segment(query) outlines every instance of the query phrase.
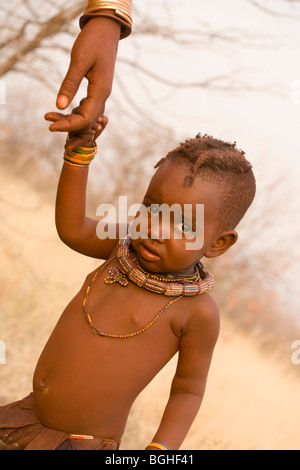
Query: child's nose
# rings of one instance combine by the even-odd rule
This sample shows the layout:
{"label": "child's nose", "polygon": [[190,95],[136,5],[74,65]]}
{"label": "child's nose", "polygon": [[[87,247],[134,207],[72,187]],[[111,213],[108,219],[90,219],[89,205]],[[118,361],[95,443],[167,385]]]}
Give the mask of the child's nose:
{"label": "child's nose", "polygon": [[170,238],[170,223],[167,222],[169,221],[164,220],[161,214],[156,215],[158,216],[153,217],[153,216],[148,218],[148,237],[155,240],[163,242],[165,240]]}

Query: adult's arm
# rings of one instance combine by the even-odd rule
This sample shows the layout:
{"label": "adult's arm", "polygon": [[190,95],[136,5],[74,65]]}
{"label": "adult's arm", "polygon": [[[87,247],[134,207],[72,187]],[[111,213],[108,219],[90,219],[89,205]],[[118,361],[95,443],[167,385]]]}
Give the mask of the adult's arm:
{"label": "adult's arm", "polygon": [[[57,119],[50,127],[50,131],[75,132],[88,127],[99,113],[103,114],[106,101],[111,93],[119,40],[126,37],[130,34],[132,26],[131,9],[132,0],[90,0],[87,8],[80,20],[81,31],[76,40],[72,49],[69,69],[59,91],[57,99],[57,107],[63,111],[72,101],[84,77],[88,80],[87,98],[81,108],[79,114],[64,115],[57,112]],[[77,138],[76,145],[81,145]],[[70,149],[72,145],[72,139],[69,144]],[[54,113],[50,113],[52,118]]]}

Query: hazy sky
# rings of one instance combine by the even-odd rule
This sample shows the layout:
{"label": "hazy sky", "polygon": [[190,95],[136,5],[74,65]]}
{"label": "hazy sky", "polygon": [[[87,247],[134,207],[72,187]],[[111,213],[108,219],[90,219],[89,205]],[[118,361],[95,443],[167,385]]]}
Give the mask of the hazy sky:
{"label": "hazy sky", "polygon": [[[176,136],[192,136],[199,132],[208,133],[226,140],[235,141],[255,159],[271,160],[273,167],[296,166],[298,175],[300,169],[298,140],[300,117],[300,67],[299,63],[300,41],[300,21],[286,19],[269,15],[256,8],[247,0],[133,0],[138,9],[158,24],[184,29],[192,29],[219,34],[229,34],[239,36],[239,41],[225,43],[216,39],[210,42],[206,40],[200,41],[189,49],[167,41],[137,35],[120,42],[119,57],[136,60],[153,71],[172,81],[195,82],[220,74],[228,75],[233,83],[245,83],[245,89],[241,88],[238,93],[227,91],[222,93],[198,88],[182,89],[169,93],[171,89],[141,75],[137,77],[126,68],[127,75],[124,79],[128,93],[138,104],[147,108],[150,114],[160,122],[171,125]],[[13,101],[24,88],[24,76],[18,75],[5,77],[8,104]],[[276,84],[282,97],[277,97],[267,93],[248,91],[247,86],[265,87]],[[289,3],[281,0],[259,0],[262,5],[282,8]],[[49,103],[56,103],[53,91],[42,90],[45,109]],[[292,98],[298,80],[299,104],[295,104]],[[286,7],[284,11],[300,15],[300,6],[292,10]],[[63,77],[69,63],[64,60],[61,65]],[[117,70],[123,71],[121,61],[117,66]],[[118,89],[116,85],[113,92],[117,97]],[[138,82],[143,77],[143,86]],[[289,175],[294,178],[295,170]],[[32,103],[32,113],[36,103]]]}
{"label": "hazy sky", "polygon": [[[247,41],[254,46],[243,47],[237,43],[223,48],[216,40],[210,48],[200,45],[189,52],[169,46],[166,52],[162,52],[156,42],[152,47],[153,54],[145,54],[141,60],[143,64],[153,66],[153,71],[162,73],[171,80],[179,79],[186,82],[201,80],[206,77],[220,73],[229,73],[235,81],[244,79],[248,85],[260,87],[275,83],[282,96],[278,97],[257,92],[242,90],[238,93],[218,93],[196,89],[180,90],[170,97],[165,88],[152,81],[148,88],[155,103],[157,113],[164,111],[163,119],[172,123],[173,129],[192,135],[198,132],[209,133],[230,140],[237,140],[239,144],[251,152],[260,153],[263,145],[264,155],[267,149],[271,159],[281,159],[287,164],[299,165],[299,145],[298,141],[300,118],[300,105],[293,102],[292,97],[296,90],[292,88],[300,78],[299,54],[300,50],[300,21],[289,20],[265,14],[244,0],[190,0],[183,2],[179,0],[168,1],[172,18],[172,24],[178,26],[211,30],[218,32],[240,30],[253,37],[258,37],[257,41]],[[143,12],[149,12],[154,18],[160,1],[139,0],[136,3]],[[132,46],[129,40],[120,44],[120,55],[130,56]],[[280,5],[284,3],[273,0],[264,5]],[[139,100],[143,100],[143,95],[137,95]],[[137,88],[133,88],[132,93],[137,93]],[[164,21],[160,14],[159,22]],[[149,47],[149,41],[144,43]],[[131,82],[127,80],[129,88]],[[132,80],[133,87],[136,83]],[[300,6],[298,12],[300,17]]]}

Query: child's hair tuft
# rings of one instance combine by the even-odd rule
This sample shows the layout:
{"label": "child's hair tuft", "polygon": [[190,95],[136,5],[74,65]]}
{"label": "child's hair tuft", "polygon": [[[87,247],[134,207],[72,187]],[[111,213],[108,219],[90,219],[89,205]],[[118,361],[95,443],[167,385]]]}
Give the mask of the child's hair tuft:
{"label": "child's hair tuft", "polygon": [[158,162],[155,168],[158,168],[166,162],[172,162],[186,166],[187,173],[184,182],[184,187],[190,187],[194,185],[197,177],[217,183],[223,191],[222,203],[218,214],[216,214],[218,225],[220,231],[229,230],[234,229],[246,212],[254,199],[256,188],[255,178],[252,170],[252,166],[245,157],[245,152],[238,149],[235,141],[233,144],[219,140],[207,135],[198,134],[194,139],[188,139]]}

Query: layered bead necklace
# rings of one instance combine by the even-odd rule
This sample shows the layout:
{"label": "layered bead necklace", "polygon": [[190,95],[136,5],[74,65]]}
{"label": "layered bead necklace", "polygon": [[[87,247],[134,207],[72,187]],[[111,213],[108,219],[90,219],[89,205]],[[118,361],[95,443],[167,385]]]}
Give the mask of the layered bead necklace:
{"label": "layered bead necklace", "polygon": [[118,267],[112,267],[108,270],[109,276],[104,279],[105,284],[109,285],[117,283],[124,287],[128,285],[130,281],[139,287],[154,293],[176,298],[172,299],[166,306],[162,308],[152,321],[138,331],[127,334],[113,334],[100,331],[94,326],[91,318],[88,312],[88,300],[91,289],[106,267],[107,263],[96,273],[88,287],[86,293],[83,303],[83,309],[87,320],[94,334],[103,337],[117,339],[125,339],[132,338],[141,334],[154,325],[164,312],[174,304],[184,297],[190,297],[202,294],[213,288],[215,283],[214,278],[205,268],[202,263],[198,262],[195,268],[195,272],[192,276],[182,277],[176,275],[168,274],[164,276],[156,275],[150,273],[146,271],[140,266],[136,255],[130,256],[130,245],[131,241],[129,235],[119,241],[117,252]]}
{"label": "layered bead necklace", "polygon": [[[155,293],[173,297],[178,295],[187,296],[191,296],[200,295],[209,290],[214,286],[214,278],[199,261],[196,266],[196,273],[191,276],[181,278],[174,275],[160,276],[156,275],[152,275],[141,269],[138,263],[134,263],[135,257],[131,260],[130,253],[130,237],[127,237],[120,240],[117,251],[117,256],[119,264],[119,270],[124,275],[127,282],[128,279],[138,286]],[[114,281],[114,276],[112,275],[112,281]]]}

